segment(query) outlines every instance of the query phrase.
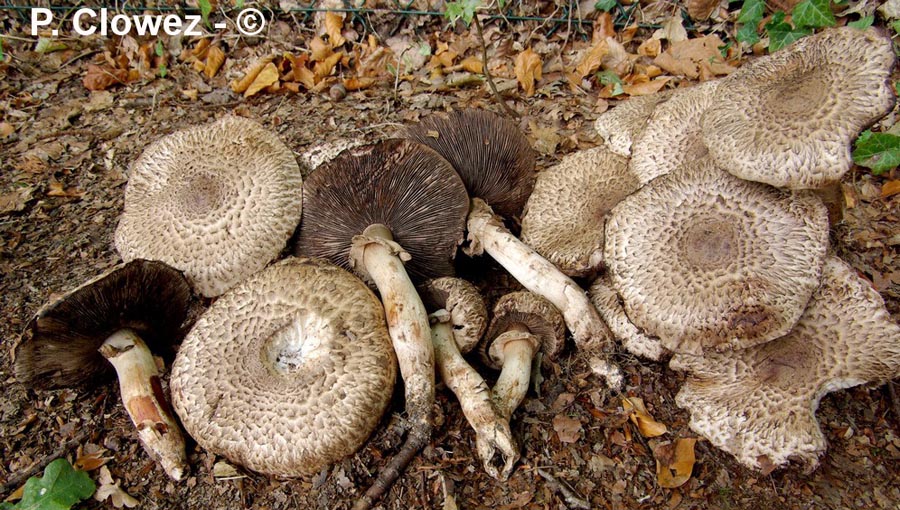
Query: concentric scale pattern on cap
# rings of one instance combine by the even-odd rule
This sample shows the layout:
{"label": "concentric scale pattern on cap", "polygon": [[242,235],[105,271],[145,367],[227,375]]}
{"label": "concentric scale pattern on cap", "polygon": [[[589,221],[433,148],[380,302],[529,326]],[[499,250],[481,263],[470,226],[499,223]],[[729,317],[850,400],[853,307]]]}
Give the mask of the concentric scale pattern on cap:
{"label": "concentric scale pattern on cap", "polygon": [[826,448],[826,442],[814,415],[821,397],[830,392],[868,382],[883,382],[900,376],[900,327],[892,321],[879,294],[848,265],[836,257],[829,257],[823,269],[821,288],[816,291],[800,320],[788,335],[765,344],[730,353],[713,353],[703,356],[675,355],[670,362],[671,368],[689,372],[688,379],[675,399],[678,405],[691,411],[690,427],[696,432],[706,437],[716,446],[732,454],[743,464],[756,468],[764,467],[763,459],[776,466],[786,464],[792,457],[801,460],[813,469]]}
{"label": "concentric scale pattern on cap", "polygon": [[783,336],[795,324],[818,283],[828,241],[827,208],[811,192],[790,192],[737,178],[717,168],[707,158],[656,179],[621,202],[611,211],[606,224],[605,260],[613,283],[632,322],[647,334],[658,337],[665,348],[678,352],[698,352],[706,348],[726,349],[747,347]]}
{"label": "concentric scale pattern on cap", "polygon": [[160,260],[184,271],[199,293],[207,297],[217,296],[245,277],[262,268],[279,254],[300,220],[302,195],[300,169],[291,151],[275,136],[253,121],[228,115],[213,124],[192,127],[169,135],[152,144],[131,167],[125,198],[125,208],[115,235],[116,248],[125,261],[140,258]]}
{"label": "concentric scale pattern on cap", "polygon": [[376,427],[390,399],[396,374],[396,363],[381,304],[363,282],[344,270],[322,260],[288,258],[256,274],[221,296],[195,325],[182,344],[173,368],[171,384],[174,407],[188,432],[202,447],[256,471],[278,476],[294,476],[311,473],[356,451]]}

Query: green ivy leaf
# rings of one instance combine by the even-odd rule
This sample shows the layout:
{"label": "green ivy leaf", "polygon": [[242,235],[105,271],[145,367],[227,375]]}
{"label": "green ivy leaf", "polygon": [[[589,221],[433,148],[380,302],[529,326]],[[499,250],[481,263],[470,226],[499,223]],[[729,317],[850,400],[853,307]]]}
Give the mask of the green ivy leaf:
{"label": "green ivy leaf", "polygon": [[765,10],[765,4],[764,0],[745,0],[737,20],[738,23],[751,24],[756,25],[762,20]]}
{"label": "green ivy leaf", "polygon": [[618,4],[617,0],[598,0],[594,5],[595,10],[606,12],[610,12]]}
{"label": "green ivy leaf", "polygon": [[777,12],[772,17],[771,21],[764,26],[769,36],[769,51],[774,52],[788,45],[801,38],[811,34],[813,30],[806,28],[795,28],[785,21],[786,14],[782,12]]}
{"label": "green ivy leaf", "polygon": [[900,34],[900,19],[896,20],[891,23],[891,27],[895,33],[896,33]]}
{"label": "green ivy leaf", "polygon": [[601,85],[613,85],[613,89],[611,92],[611,96],[617,96],[624,93],[623,84],[620,77],[614,72],[610,70],[606,70],[596,73],[596,75]]}
{"label": "green ivy leaf", "polygon": [[751,45],[755,44],[760,41],[760,38],[756,28],[756,23],[751,24],[746,24],[740,27],[736,34],[736,39],[740,42],[745,43]]}
{"label": "green ivy leaf", "polygon": [[201,12],[201,17],[204,24],[210,28],[209,17],[212,11],[212,6],[210,0],[198,0],[198,4]]}
{"label": "green ivy leaf", "polygon": [[4,39],[0,38],[0,62],[3,62],[5,59],[5,55],[3,49],[3,40]]}
{"label": "green ivy leaf", "polygon": [[871,169],[873,174],[879,175],[900,165],[900,136],[888,133],[876,133],[866,130],[858,138],[855,143],[855,147],[852,153],[852,159],[857,164]]}
{"label": "green ivy leaf", "polygon": [[794,24],[798,29],[805,28],[818,28],[836,25],[836,20],[831,10],[830,4],[830,0],[805,0],[795,6],[792,12],[792,19]]}
{"label": "green ivy leaf", "polygon": [[75,470],[67,459],[57,459],[50,463],[45,469],[43,477],[32,477],[26,482],[21,500],[14,506],[3,506],[3,510],[68,510],[75,504],[90,497],[96,490],[95,484],[85,472]]}
{"label": "green ivy leaf", "polygon": [[846,25],[860,30],[864,30],[868,28],[873,25],[875,19],[874,15],[870,15],[861,18],[858,20],[850,22]]}
{"label": "green ivy leaf", "polygon": [[467,26],[470,25],[474,18],[476,9],[481,6],[481,0],[457,0],[452,2],[447,2],[444,15],[451,24],[456,22],[457,20],[462,19]]}

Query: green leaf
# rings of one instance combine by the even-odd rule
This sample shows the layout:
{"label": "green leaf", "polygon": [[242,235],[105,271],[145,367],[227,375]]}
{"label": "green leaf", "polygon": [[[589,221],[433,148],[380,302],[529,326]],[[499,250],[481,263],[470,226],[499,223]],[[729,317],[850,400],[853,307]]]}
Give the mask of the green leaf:
{"label": "green leaf", "polygon": [[210,27],[209,16],[212,11],[212,6],[210,0],[198,0],[198,4],[200,8],[202,21],[208,27]]}
{"label": "green leaf", "polygon": [[623,84],[620,77],[616,73],[611,70],[605,70],[595,74],[601,85],[613,85],[613,89],[611,93],[612,96],[620,95],[624,93]]}
{"label": "green leaf", "polygon": [[794,24],[798,29],[803,28],[818,28],[836,25],[836,20],[831,10],[830,4],[830,0],[805,0],[795,6],[792,12],[792,19]]}
{"label": "green leaf", "polygon": [[895,33],[900,33],[900,19],[899,19],[897,20],[896,20],[891,23],[891,27]]}
{"label": "green leaf", "polygon": [[874,15],[870,15],[861,18],[858,20],[850,22],[846,25],[860,30],[864,30],[868,28],[873,25],[875,19]]}
{"label": "green leaf", "polygon": [[736,39],[740,42],[752,45],[760,41],[760,38],[756,28],[757,24],[755,23],[742,25],[736,34]]}
{"label": "green leaf", "polygon": [[799,39],[812,33],[812,30],[807,28],[795,28],[785,21],[786,15],[782,12],[777,12],[772,17],[771,21],[764,26],[769,36],[769,51],[774,52],[790,44]]}
{"label": "green leaf", "polygon": [[745,0],[737,20],[738,23],[751,24],[756,25],[762,20],[765,10],[765,4],[764,0]]}
{"label": "green leaf", "polygon": [[858,138],[855,143],[855,147],[852,153],[852,159],[857,164],[871,169],[873,174],[878,175],[888,171],[900,165],[900,136],[887,133],[873,133],[869,130],[865,130]]}
{"label": "green leaf", "polygon": [[3,49],[3,40],[1,36],[0,38],[0,62],[3,62],[5,59],[5,55]]}
{"label": "green leaf", "polygon": [[598,0],[594,5],[595,10],[606,12],[610,12],[618,4],[617,0]]}
{"label": "green leaf", "polygon": [[444,14],[445,18],[452,24],[461,19],[462,19],[467,26],[470,25],[475,15],[475,10],[481,6],[481,0],[457,0],[452,2],[447,2]]}
{"label": "green leaf", "polygon": [[23,498],[13,507],[2,507],[18,510],[68,510],[75,504],[90,497],[96,489],[95,484],[85,472],[75,470],[67,459],[56,459],[46,467],[42,478],[32,477],[26,482],[23,492]]}
{"label": "green leaf", "polygon": [[164,48],[163,44],[161,40],[157,40],[155,47],[155,52],[156,56],[161,57],[164,55]]}

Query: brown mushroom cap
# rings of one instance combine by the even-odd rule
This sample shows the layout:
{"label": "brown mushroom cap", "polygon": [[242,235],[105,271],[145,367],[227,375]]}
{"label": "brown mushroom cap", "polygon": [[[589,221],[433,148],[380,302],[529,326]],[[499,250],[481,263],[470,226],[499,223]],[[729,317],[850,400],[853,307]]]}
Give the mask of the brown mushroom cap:
{"label": "brown mushroom cap", "polygon": [[502,346],[495,347],[497,337],[514,327],[525,326],[530,334],[540,339],[539,351],[552,359],[556,357],[564,346],[565,334],[565,323],[561,313],[550,302],[538,295],[528,291],[516,291],[504,295],[496,303],[493,310],[493,317],[486,336],[486,341],[481,344],[482,358],[486,364],[496,369],[502,368]]}
{"label": "brown mushroom cap", "polygon": [[429,146],[450,162],[462,179],[471,197],[481,198],[503,217],[517,217],[531,192],[534,182],[535,154],[526,138],[515,124],[489,111],[468,109],[449,113],[433,114],[407,130],[407,137]]}
{"label": "brown mushroom cap", "polygon": [[599,116],[594,125],[595,130],[603,139],[610,151],[624,157],[629,157],[632,153],[633,142],[638,139],[648,120],[653,112],[659,104],[669,99],[675,89],[671,89],[657,93],[633,97],[619,103]]}
{"label": "brown mushroom cap", "polygon": [[199,293],[208,297],[216,296],[278,256],[300,221],[301,211],[301,173],[293,154],[278,138],[254,121],[233,116],[227,116],[211,124],[192,127],[167,136],[150,145],[132,165],[125,194],[125,207],[115,234],[115,246],[125,261],[141,258],[161,260],[183,271]]}
{"label": "brown mushroom cap", "polygon": [[539,173],[532,193],[527,202],[521,224],[521,239],[566,274],[570,276],[584,276],[598,269],[602,262],[604,239],[604,225],[607,212],[626,196],[641,187],[639,180],[628,168],[627,160],[602,146],[567,155],[555,166]]}
{"label": "brown mushroom cap", "polygon": [[15,376],[23,384],[42,388],[75,386],[89,383],[99,377],[105,377],[114,375],[112,367],[98,350],[111,334],[125,328],[135,331],[154,353],[161,354],[172,353],[172,346],[178,342],[184,334],[183,325],[187,316],[191,293],[188,282],[180,272],[161,262],[138,259],[118,266],[44,306],[27,324],[13,351]]}
{"label": "brown mushroom cap", "polygon": [[879,294],[848,265],[836,257],[829,257],[824,266],[821,286],[813,296],[801,319],[788,335],[764,344],[735,352],[710,354],[702,356],[675,355],[670,362],[671,368],[689,372],[688,379],[676,397],[677,404],[691,412],[690,427],[720,448],[732,454],[743,464],[759,469],[765,464],[780,466],[797,457],[813,469],[826,448],[826,442],[815,418],[815,412],[822,396],[830,392],[868,382],[883,382],[900,376],[900,328],[891,319]]}
{"label": "brown mushroom cap", "polygon": [[426,281],[420,288],[420,294],[426,306],[431,310],[446,309],[449,313],[455,341],[460,352],[464,354],[472,350],[478,343],[487,328],[487,310],[481,295],[476,287],[468,281],[453,277],[442,277]]}
{"label": "brown mushroom cap", "polygon": [[859,132],[890,111],[896,101],[889,80],[895,59],[891,40],[877,29],[860,30],[849,27],[827,29],[818,34],[803,38],[783,50],[751,62],[721,82],[717,99],[708,109],[702,120],[703,138],[713,159],[724,169],[741,178],[797,189],[822,187],[839,179],[852,166],[850,144]]}
{"label": "brown mushroom cap", "polygon": [[396,375],[396,363],[381,304],[363,282],[341,269],[322,260],[287,258],[248,278],[219,298],[202,316],[184,340],[173,367],[171,381],[173,405],[187,430],[202,447],[258,472],[281,476],[294,476],[313,473],[357,450],[373,431],[389,402]]}
{"label": "brown mushroom cap", "polygon": [[411,277],[420,280],[453,274],[453,258],[462,239],[469,203],[464,185],[449,163],[428,147],[409,140],[393,139],[345,151],[309,176],[303,189],[305,209],[295,249],[298,255],[323,257],[345,268],[350,268],[349,256],[353,237],[361,234],[369,225],[382,224],[389,229],[394,239],[412,258],[405,266]]}
{"label": "brown mushroom cap", "polygon": [[692,162],[705,156],[708,151],[701,138],[700,121],[703,114],[710,106],[718,101],[717,92],[719,81],[708,81],[690,87],[676,90],[667,101],[657,106],[635,142],[629,166],[632,173],[644,184],[657,177],[671,172],[683,164]]}
{"label": "brown mushroom cap", "polygon": [[606,226],[605,259],[614,288],[620,294],[627,316],[648,335],[659,337],[665,348],[677,352],[698,353],[703,349],[744,348],[783,336],[795,324],[818,285],[828,243],[827,209],[813,193],[784,191],[762,184],[741,180],[717,168],[706,158],[655,180],[622,201],[609,214]]}

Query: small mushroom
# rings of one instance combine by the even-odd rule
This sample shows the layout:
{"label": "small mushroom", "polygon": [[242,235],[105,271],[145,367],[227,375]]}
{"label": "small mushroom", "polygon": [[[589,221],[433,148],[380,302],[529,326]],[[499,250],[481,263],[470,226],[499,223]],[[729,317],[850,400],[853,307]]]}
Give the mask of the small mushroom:
{"label": "small mushroom", "polygon": [[880,295],[848,265],[836,257],[829,257],[823,267],[822,282],[796,326],[784,337],[740,351],[693,356],[678,354],[671,359],[670,367],[690,373],[676,398],[677,404],[691,412],[690,427],[747,466],[757,469],[787,464],[791,458],[799,458],[812,471],[826,448],[826,441],[814,416],[820,400],[827,393],[869,382],[884,382],[900,376],[900,327],[892,321]]}
{"label": "small mushroom", "polygon": [[125,261],[141,258],[160,260],[184,272],[199,294],[213,298],[277,257],[301,219],[301,173],[293,154],[277,137],[252,120],[227,116],[211,124],[192,127],[167,136],[150,145],[131,167],[125,194],[124,210],[115,233],[116,249]]}
{"label": "small mushroom", "polygon": [[648,120],[657,106],[670,98],[674,90],[669,90],[652,94],[632,97],[619,103],[599,116],[594,125],[595,130],[603,139],[610,151],[623,157],[631,157],[634,141],[638,139]]}
{"label": "small mushroom", "polygon": [[599,146],[594,148],[573,153],[564,157],[557,165],[539,173],[533,191],[526,204],[521,227],[521,240],[569,276],[586,276],[596,272],[602,266],[604,239],[604,225],[607,212],[625,197],[639,188],[641,183],[628,167],[628,160],[609,151],[606,147]]}
{"label": "small mushroom", "polygon": [[712,158],[725,170],[742,178],[795,189],[819,188],[839,180],[852,165],[850,144],[860,131],[892,110],[895,100],[890,79],[895,60],[891,39],[875,28],[860,30],[850,27],[827,29],[818,34],[803,38],[776,53],[750,62],[721,82],[717,97],[704,114],[701,123],[704,141]]}
{"label": "small mushroom", "polygon": [[534,154],[523,134],[509,121],[488,112],[465,111],[454,115],[438,116],[428,122],[423,122],[409,130],[409,136],[418,140],[433,139],[433,145],[443,157],[452,162],[472,198],[467,223],[470,246],[465,250],[468,255],[479,255],[486,251],[526,288],[548,299],[562,312],[579,348],[589,352],[592,369],[613,387],[618,387],[621,382],[621,371],[604,357],[613,339],[591,304],[584,290],[552,264],[509,232],[489,204],[499,204],[509,217],[519,214],[532,188]]}
{"label": "small mushroom", "polygon": [[[492,393],[483,378],[468,363],[462,355],[472,350],[479,342],[487,326],[487,311],[478,290],[470,283],[459,278],[442,277],[430,280],[423,285],[422,296],[428,306],[435,311],[431,315],[431,332],[437,367],[445,383],[458,398],[465,416],[476,433],[476,448],[485,470],[494,478],[507,479],[519,457],[518,449],[512,437],[508,421],[499,415],[492,401]],[[499,472],[492,462],[497,451],[503,458],[503,469]]]}
{"label": "small mushroom", "polygon": [[362,281],[345,271],[323,260],[287,258],[255,274],[220,296],[196,323],[180,347],[173,369],[171,380],[173,404],[187,431],[206,449],[254,471],[284,477],[310,474],[356,451],[376,428],[391,398],[397,367],[380,302]]}
{"label": "small mushroom", "polygon": [[189,284],[181,273],[163,263],[138,259],[116,267],[46,305],[29,322],[13,350],[15,377],[24,384],[38,388],[61,387],[92,384],[110,374],[110,365],[118,376],[122,401],[148,454],[159,463],[172,479],[180,480],[187,469],[184,440],[179,426],[172,416],[163,392],[156,363],[151,352],[168,353],[183,335],[182,327],[187,315],[191,294]]}
{"label": "small mushroom", "polygon": [[305,210],[295,248],[297,254],[326,258],[339,265],[352,268],[367,281],[373,281],[381,296],[389,329],[405,385],[406,409],[411,426],[406,443],[378,476],[372,486],[358,502],[356,508],[367,508],[385,492],[416,453],[430,440],[434,399],[434,355],[426,310],[410,278],[420,280],[453,274],[452,260],[462,237],[468,200],[462,181],[447,161],[428,147],[409,140],[392,139],[344,152],[312,173],[304,185]]}
{"label": "small mushroom", "polygon": [[613,288],[619,293],[628,318],[647,335],[658,337],[664,347],[675,352],[696,353],[706,349],[744,348],[783,336],[793,327],[818,285],[828,243],[829,229],[825,205],[811,192],[790,192],[733,177],[705,158],[652,181],[614,207],[607,220],[605,258]]}
{"label": "small mushroom", "polygon": [[658,361],[667,352],[659,339],[646,334],[634,325],[626,314],[618,294],[614,289],[608,273],[605,273],[595,279],[589,290],[591,302],[617,339],[621,341],[624,348],[635,355]]}
{"label": "small mushroom", "polygon": [[502,371],[492,391],[495,405],[507,422],[526,395],[529,388],[532,360],[539,352],[553,360],[563,348],[565,337],[565,323],[559,311],[548,301],[536,294],[526,291],[508,293],[497,301],[493,310],[493,318],[485,341],[482,345],[482,357],[489,366]]}
{"label": "small mushroom", "polygon": [[668,100],[657,106],[635,142],[629,166],[630,171],[640,179],[641,184],[646,184],[656,177],[669,173],[685,163],[691,163],[705,156],[708,152],[701,135],[700,121],[704,112],[718,101],[717,91],[719,86],[719,81],[708,81],[687,88],[677,89]]}

